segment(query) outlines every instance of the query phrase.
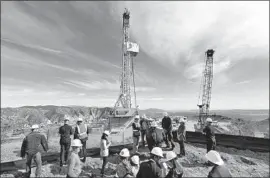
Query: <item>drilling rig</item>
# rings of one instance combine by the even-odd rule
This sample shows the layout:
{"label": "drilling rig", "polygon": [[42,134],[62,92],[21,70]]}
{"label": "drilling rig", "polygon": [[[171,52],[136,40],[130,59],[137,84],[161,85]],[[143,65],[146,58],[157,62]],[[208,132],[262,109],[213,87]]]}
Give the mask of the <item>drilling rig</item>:
{"label": "drilling rig", "polygon": [[[121,127],[123,127],[122,128],[129,123],[138,112],[138,107],[136,101],[135,81],[134,70],[134,60],[133,62],[134,57],[136,57],[139,51],[139,47],[137,43],[130,42],[129,33],[129,28],[130,26],[129,21],[130,17],[130,13],[126,8],[123,14],[123,24],[122,28],[123,28],[122,51],[122,69],[121,78],[120,93],[109,118],[109,128],[111,131],[113,127],[115,129]],[[133,82],[134,90],[134,99],[135,107],[132,108],[131,85]]]}
{"label": "drilling rig", "polygon": [[[203,70],[203,72],[201,84],[201,88],[200,92],[202,95],[203,96],[199,95],[199,102],[197,106],[199,107],[199,116],[198,123],[194,125],[195,129],[195,131],[197,131],[201,132],[205,124],[205,121],[209,114],[210,104],[211,98],[211,94],[213,75],[213,55],[215,51],[212,49],[210,49],[205,52],[205,66]],[[201,97],[201,102],[200,100]]]}

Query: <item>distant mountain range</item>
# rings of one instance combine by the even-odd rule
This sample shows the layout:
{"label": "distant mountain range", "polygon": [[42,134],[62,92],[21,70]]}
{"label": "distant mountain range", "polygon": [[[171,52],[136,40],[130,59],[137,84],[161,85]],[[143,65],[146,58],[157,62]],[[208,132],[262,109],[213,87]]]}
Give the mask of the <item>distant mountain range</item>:
{"label": "distant mountain range", "polygon": [[[4,130],[13,130],[18,128],[22,128],[25,126],[35,124],[46,124],[49,120],[53,123],[59,123],[64,120],[65,115],[69,117],[72,123],[79,117],[82,117],[89,121],[97,122],[103,119],[106,119],[109,114],[113,109],[108,107],[100,108],[96,107],[74,106],[58,106],[48,105],[46,106],[26,106],[15,108],[1,108],[1,132],[4,132]],[[269,131],[269,117],[268,110],[217,110],[212,112],[211,110],[212,118],[217,121],[231,121],[234,125],[238,125],[237,128],[245,128],[240,130],[246,130],[249,128],[255,129],[264,132]],[[198,111],[194,110],[193,111],[189,110],[190,111],[178,111],[174,112],[168,111],[171,116],[187,116],[189,120],[198,120]],[[148,109],[139,111],[140,114],[145,114],[150,117],[157,118],[161,118],[165,110],[159,109],[152,108]],[[256,121],[255,123],[250,121]]]}
{"label": "distant mountain range", "polygon": [[[59,122],[63,119],[65,115],[69,116],[72,118],[83,117],[87,118],[91,120],[97,120],[106,118],[110,111],[113,109],[109,107],[101,108],[96,107],[74,106],[61,106],[47,105],[45,106],[26,106],[14,108],[1,108],[1,119],[2,123],[6,121],[16,120],[17,121],[23,121],[30,124],[35,122],[40,123],[46,122],[48,119],[52,122]],[[245,120],[251,120],[258,121],[263,120],[269,118],[269,110],[214,110],[210,113],[231,118],[241,118]],[[153,108],[138,111],[141,114],[145,114],[152,117],[161,117],[165,110]],[[198,111],[194,110],[188,110],[186,111],[168,111],[170,115],[178,115],[187,116],[190,118],[197,118]]]}

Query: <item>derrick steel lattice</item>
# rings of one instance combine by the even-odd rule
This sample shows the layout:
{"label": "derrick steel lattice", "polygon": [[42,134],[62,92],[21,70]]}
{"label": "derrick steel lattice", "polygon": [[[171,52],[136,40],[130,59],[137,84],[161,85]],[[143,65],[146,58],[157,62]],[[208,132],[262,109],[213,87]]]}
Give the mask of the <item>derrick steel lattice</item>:
{"label": "derrick steel lattice", "polygon": [[[119,107],[120,103],[121,104],[123,108],[130,108],[132,107],[131,94],[131,80],[133,79],[134,89],[134,95],[136,96],[135,90],[134,71],[133,61],[133,57],[136,56],[137,52],[133,52],[131,48],[135,45],[135,43],[131,43],[129,37],[129,29],[130,25],[129,21],[130,17],[130,13],[126,8],[123,14],[123,27],[122,56],[122,68],[121,79],[120,94],[118,99],[114,107],[114,108]],[[135,99],[135,105],[136,103],[136,97]],[[132,77],[133,74],[133,78]]]}
{"label": "derrick steel lattice", "polygon": [[199,124],[204,125],[205,123],[205,121],[209,113],[211,97],[212,86],[213,74],[213,55],[215,51],[212,49],[210,49],[205,52],[206,59],[205,60],[205,66],[203,71],[202,82],[201,84],[202,90],[199,91],[203,93],[201,95],[201,99],[202,99],[200,104],[198,104],[199,110]]}

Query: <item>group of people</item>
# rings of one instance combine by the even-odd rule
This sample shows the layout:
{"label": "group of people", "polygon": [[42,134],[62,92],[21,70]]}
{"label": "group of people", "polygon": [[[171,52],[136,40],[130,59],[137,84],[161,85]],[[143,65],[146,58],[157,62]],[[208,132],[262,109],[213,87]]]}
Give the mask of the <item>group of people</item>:
{"label": "group of people", "polygon": [[[148,118],[144,115],[141,118],[139,115],[135,116],[134,123],[132,123],[133,139],[133,151],[131,154],[126,147],[119,152],[120,162],[116,168],[115,177],[157,178],[165,177],[166,178],[179,178],[183,176],[184,170],[176,153],[174,152],[175,144],[172,137],[172,120],[165,112],[161,124],[163,128],[159,128],[157,123],[154,119]],[[90,131],[86,124],[83,124],[83,120],[81,118],[77,120],[77,126],[73,129],[68,123],[69,119],[65,117],[64,121],[64,125],[59,128],[61,150],[60,153],[60,166],[67,165],[68,168],[67,177],[79,177],[81,170],[81,163],[86,161],[86,143]],[[33,158],[37,166],[36,173],[37,178],[41,176],[41,165],[42,167],[41,155],[39,145],[41,145],[45,151],[48,151],[48,144],[44,135],[38,132],[39,126],[34,124],[32,127],[32,132],[24,138],[21,150],[21,156],[27,158],[26,167],[26,172],[29,178],[30,177],[31,171],[31,163]],[[208,117],[206,126],[203,130],[203,132],[206,136],[207,144],[207,153],[205,157],[208,161],[208,165],[214,166],[212,170],[209,173],[208,177],[232,177],[229,171],[224,165],[224,163],[219,154],[215,149],[216,144],[214,131],[211,125],[212,120]],[[101,176],[103,177],[105,172],[105,168],[108,162],[109,150],[111,143],[108,138],[110,136],[110,132],[105,130],[101,136],[100,147],[100,155],[103,162],[101,170]],[[185,126],[186,119],[180,118],[179,122],[180,124],[177,129],[177,142],[179,143],[180,151],[180,157],[185,156],[186,127]],[[139,152],[138,152],[140,140],[142,141],[142,146],[146,147],[146,142],[150,152],[150,158],[145,161],[140,161]],[[171,148],[173,150],[167,152],[165,158],[162,148],[162,142],[165,142],[167,148]],[[75,135],[73,140],[71,143],[71,135]],[[70,147],[72,148],[70,153]]]}
{"label": "group of people", "polygon": [[[175,142],[173,140],[172,130],[173,131],[172,121],[167,112],[165,112],[161,123],[162,127],[163,128],[159,128],[157,123],[154,119],[150,118],[147,118],[145,114],[141,117],[138,115],[135,116],[134,123],[132,124],[133,132],[133,153],[137,153],[139,146],[139,142],[141,138],[142,146],[144,147],[146,146],[146,142],[150,151],[155,147],[161,147],[164,141],[165,143],[167,148],[174,150],[175,146]],[[185,155],[185,148],[184,143],[186,139],[186,132],[185,121],[187,121],[183,118],[180,118],[179,123],[180,121],[180,124],[177,130],[177,139],[180,146],[180,157]]]}
{"label": "group of people", "polygon": [[[68,172],[67,177],[78,177],[81,172],[81,162],[86,162],[86,141],[88,140],[88,136],[90,132],[89,128],[86,124],[82,124],[84,119],[80,118],[77,121],[76,127],[73,129],[69,124],[69,118],[65,116],[64,121],[64,125],[59,128],[60,140],[60,166],[68,165]],[[27,135],[24,139],[22,143],[21,150],[21,157],[24,158],[26,157],[26,177],[30,177],[31,173],[31,164],[33,159],[36,164],[36,170],[35,174],[37,178],[41,176],[42,163],[41,154],[42,149],[40,148],[40,144],[43,148],[43,151],[48,152],[48,144],[46,139],[44,135],[39,132],[39,125],[35,124],[31,128],[31,133]],[[71,136],[74,135],[74,139],[71,143]],[[70,153],[70,147],[72,147],[71,151]]]}

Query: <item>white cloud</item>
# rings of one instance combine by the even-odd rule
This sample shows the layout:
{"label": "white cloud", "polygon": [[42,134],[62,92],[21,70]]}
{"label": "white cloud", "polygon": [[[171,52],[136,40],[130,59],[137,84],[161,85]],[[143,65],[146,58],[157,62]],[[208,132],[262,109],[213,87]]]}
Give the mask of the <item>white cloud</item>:
{"label": "white cloud", "polygon": [[238,85],[241,84],[247,84],[251,82],[251,80],[247,80],[239,82],[235,83]]}
{"label": "white cloud", "polygon": [[203,54],[209,48],[216,48],[214,70],[216,74],[225,71],[233,64],[250,56],[245,51],[252,51],[257,54],[256,48],[264,47],[268,50],[269,42],[269,2],[194,2],[122,2],[114,3],[116,7],[118,16],[114,17],[120,20],[125,6],[128,7],[131,13],[130,23],[131,25],[130,29],[132,34],[143,50],[149,55],[164,65],[179,65],[186,66],[183,71],[189,79],[195,77],[201,76],[201,66],[200,61],[203,61]]}

